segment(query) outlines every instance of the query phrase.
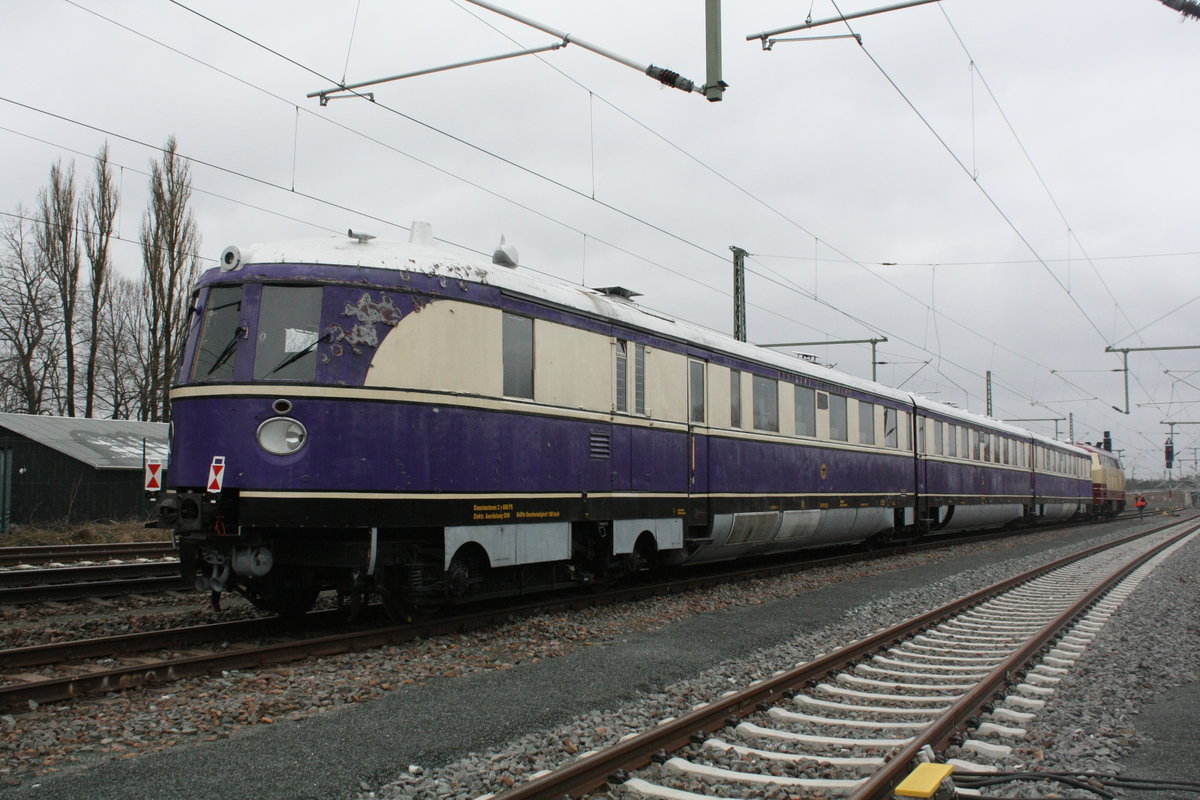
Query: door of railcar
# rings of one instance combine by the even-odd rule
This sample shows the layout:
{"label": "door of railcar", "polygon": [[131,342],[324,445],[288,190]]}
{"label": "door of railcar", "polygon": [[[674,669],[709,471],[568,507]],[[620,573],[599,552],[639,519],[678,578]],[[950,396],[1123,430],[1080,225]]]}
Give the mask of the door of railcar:
{"label": "door of railcar", "polygon": [[927,428],[927,418],[919,413],[914,405],[912,414],[911,435],[912,450],[914,465],[914,492],[915,496],[914,523],[919,531],[927,530],[937,520],[931,520],[931,516],[937,512],[929,510],[926,498],[928,481],[928,463],[927,459],[928,449],[926,440]]}
{"label": "door of railcar", "polygon": [[709,394],[709,362],[697,359],[688,359],[688,494],[693,497],[698,496],[707,497],[709,492],[708,467],[708,430],[710,409],[708,400]]}

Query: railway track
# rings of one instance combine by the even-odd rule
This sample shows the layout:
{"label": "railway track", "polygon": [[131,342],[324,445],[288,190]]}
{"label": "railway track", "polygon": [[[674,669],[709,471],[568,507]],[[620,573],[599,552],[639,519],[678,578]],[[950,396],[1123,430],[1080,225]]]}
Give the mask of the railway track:
{"label": "railway track", "polygon": [[934,773],[930,790],[937,787],[949,769],[977,778],[992,768],[973,762],[1004,754],[1003,738],[1024,734],[1021,730],[1147,570],[1145,564],[1200,528],[1193,520],[1169,524],[1061,559],[895,626],[787,672],[778,673],[626,739],[604,751],[581,755],[569,764],[496,796],[496,800],[556,800],[619,787],[620,796],[684,800],[761,795],[769,789],[797,796],[847,796],[855,800],[887,798],[917,763],[954,755],[950,763],[921,767]]}
{"label": "railway track", "polygon": [[171,556],[176,552],[172,541],[154,541],[150,542],[124,542],[89,544],[67,544],[13,547],[0,547],[0,567],[19,565],[34,565],[58,562],[93,561],[105,561],[114,559],[145,558],[161,558]]}
{"label": "railway track", "polygon": [[[317,612],[289,622],[273,617],[11,649],[0,651],[0,708],[25,709],[30,701],[46,703],[137,687],[149,683],[163,683],[230,669],[255,668],[313,657],[326,656],[487,627],[513,617],[587,608],[710,587],[724,583],[769,577],[807,569],[886,558],[897,554],[997,538],[995,532],[848,554],[696,575],[599,592],[556,595],[517,605],[471,609],[416,624],[360,626],[347,629],[340,611]],[[363,621],[382,619],[382,609],[371,605]],[[246,638],[271,637],[275,640],[261,645],[246,644]],[[78,591],[85,592],[90,584],[81,584]]]}
{"label": "railway track", "polygon": [[0,604],[25,604],[44,601],[56,601],[92,597],[103,597],[142,592],[152,592],[186,587],[179,573],[179,564],[176,559],[147,562],[130,562],[68,567],[51,567],[23,570],[0,570]]}

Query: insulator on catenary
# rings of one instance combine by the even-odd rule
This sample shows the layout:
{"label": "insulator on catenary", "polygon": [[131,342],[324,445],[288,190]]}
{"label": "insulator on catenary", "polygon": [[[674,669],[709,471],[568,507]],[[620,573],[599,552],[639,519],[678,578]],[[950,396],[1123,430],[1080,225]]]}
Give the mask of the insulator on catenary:
{"label": "insulator on catenary", "polygon": [[1200,0],[1160,0],[1164,5],[1177,11],[1186,16],[1200,19]]}
{"label": "insulator on catenary", "polygon": [[679,89],[686,92],[692,92],[695,88],[694,82],[679,75],[678,73],[671,70],[651,65],[646,69],[646,74],[652,78],[667,86]]}

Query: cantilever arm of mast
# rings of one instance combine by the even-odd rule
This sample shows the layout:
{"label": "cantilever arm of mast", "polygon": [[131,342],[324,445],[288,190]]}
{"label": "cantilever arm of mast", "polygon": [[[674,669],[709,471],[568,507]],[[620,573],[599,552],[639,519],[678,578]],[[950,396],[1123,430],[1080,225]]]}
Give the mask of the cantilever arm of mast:
{"label": "cantilever arm of mast", "polygon": [[554,50],[564,47],[568,42],[564,40],[546,46],[481,58],[392,76],[353,84],[343,84],[307,94],[308,98],[318,97],[322,106],[326,105],[330,99],[338,99],[343,97],[360,96],[373,100],[373,95],[363,95],[356,90],[374,85],[471,66]]}
{"label": "cantilever arm of mast", "polygon": [[[343,84],[306,94],[308,98],[318,97],[323,106],[331,99],[354,96],[362,97],[374,101],[373,95],[360,93],[358,89],[387,82],[553,50],[572,44],[639,71],[666,86],[679,89],[686,92],[697,92],[713,100],[719,100],[721,91],[725,85],[719,78],[713,79],[708,86],[701,86],[671,70],[651,64],[643,64],[624,57],[566,32],[561,31],[505,9],[484,0],[466,0],[471,3],[553,36],[560,40],[551,45],[468,61],[352,84]],[[710,10],[710,26],[719,14]],[[715,74],[719,75],[719,55]],[[719,8],[719,0],[710,0],[715,5]],[[719,42],[715,48],[719,54]]]}
{"label": "cantilever arm of mast", "polygon": [[747,35],[745,40],[750,41],[757,39],[762,40],[764,49],[769,49],[768,44],[769,39],[780,35],[878,14],[912,7],[940,1],[941,0],[907,0],[907,1],[875,9],[852,13],[815,21],[809,20],[804,23]]}

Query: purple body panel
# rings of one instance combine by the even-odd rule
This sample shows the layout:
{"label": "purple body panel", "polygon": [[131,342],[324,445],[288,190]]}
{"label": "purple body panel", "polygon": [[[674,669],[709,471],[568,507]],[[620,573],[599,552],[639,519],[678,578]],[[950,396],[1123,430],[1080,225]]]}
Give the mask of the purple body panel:
{"label": "purple body panel", "polygon": [[[273,395],[257,398],[181,399],[174,404],[176,434],[172,482],[182,487],[203,485],[213,455],[226,458],[225,489],[393,492],[606,492],[612,485],[612,463],[589,457],[589,435],[607,429],[606,425],[453,407],[331,399],[296,398],[289,416],[303,423],[309,431],[308,443],[297,453],[287,456],[268,455],[255,443],[258,424],[272,416]],[[657,491],[685,489],[683,434],[659,434],[635,453],[647,476],[672,471],[665,468],[672,458],[676,464],[677,481],[655,481]],[[614,445],[614,462],[633,462]]]}
{"label": "purple body panel", "polygon": [[927,460],[924,493],[932,495],[947,495],[970,496],[986,495],[993,496],[1001,495],[1029,497],[1032,493],[1032,478],[1029,470],[1013,467],[990,467],[972,463],[950,462]]}

